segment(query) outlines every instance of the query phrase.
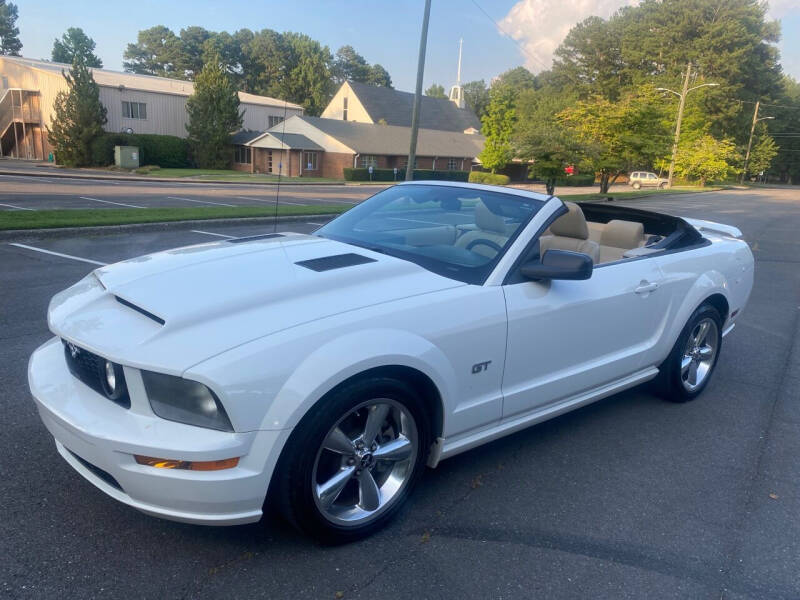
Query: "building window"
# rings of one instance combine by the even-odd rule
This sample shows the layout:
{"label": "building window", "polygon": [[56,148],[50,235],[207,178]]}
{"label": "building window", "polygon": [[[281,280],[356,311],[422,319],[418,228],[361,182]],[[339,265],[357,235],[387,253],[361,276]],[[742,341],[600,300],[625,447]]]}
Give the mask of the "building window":
{"label": "building window", "polygon": [[361,160],[361,164],[362,168],[372,167],[376,168],[378,164],[377,156],[373,155],[362,155]]}
{"label": "building window", "polygon": [[284,118],[281,116],[268,116],[268,128],[271,128],[283,122]]}
{"label": "building window", "polygon": [[270,149],[267,153],[267,170],[270,174],[273,170],[273,153]]}
{"label": "building window", "polygon": [[344,97],[343,100],[343,120],[346,121],[348,120],[348,97]]}
{"label": "building window", "polygon": [[458,161],[458,159],[454,158],[449,158],[447,164],[447,169],[451,171],[460,169],[459,168]]}
{"label": "building window", "polygon": [[124,118],[135,119],[147,119],[146,107],[146,103],[122,101],[122,113]]}
{"label": "building window", "polygon": [[305,169],[309,171],[316,171],[318,168],[318,153],[313,151],[307,151],[303,153]]}
{"label": "building window", "polygon": [[250,164],[251,160],[251,148],[246,146],[240,145],[234,146],[234,162],[241,164]]}

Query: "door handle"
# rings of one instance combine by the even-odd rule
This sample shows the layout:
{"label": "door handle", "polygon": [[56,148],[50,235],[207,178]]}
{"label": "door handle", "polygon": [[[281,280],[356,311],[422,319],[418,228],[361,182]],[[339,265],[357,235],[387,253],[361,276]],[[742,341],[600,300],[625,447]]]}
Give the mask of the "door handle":
{"label": "door handle", "polygon": [[651,283],[643,281],[639,286],[635,288],[635,294],[646,294],[655,291],[658,287],[658,283]]}

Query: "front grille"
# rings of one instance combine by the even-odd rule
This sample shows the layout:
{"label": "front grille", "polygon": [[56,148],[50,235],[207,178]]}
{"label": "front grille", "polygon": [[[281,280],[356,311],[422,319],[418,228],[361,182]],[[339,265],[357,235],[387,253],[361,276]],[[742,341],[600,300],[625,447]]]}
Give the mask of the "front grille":
{"label": "front grille", "polygon": [[130,408],[130,399],[125,386],[124,378],[119,383],[123,391],[113,399],[106,390],[104,384],[105,373],[104,371],[105,359],[85,349],[66,341],[62,340],[66,362],[71,373],[86,385],[103,396],[125,408]]}
{"label": "front grille", "polygon": [[87,461],[68,449],[67,449],[74,458],[89,471],[104,482],[121,491],[125,491],[118,482],[112,475]]}

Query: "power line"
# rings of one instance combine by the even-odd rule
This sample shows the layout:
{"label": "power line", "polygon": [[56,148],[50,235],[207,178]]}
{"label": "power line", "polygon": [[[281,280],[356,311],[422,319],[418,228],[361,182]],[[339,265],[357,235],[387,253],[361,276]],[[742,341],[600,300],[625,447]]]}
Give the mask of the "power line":
{"label": "power line", "polygon": [[[795,106],[775,104],[768,104],[762,102],[759,106],[766,107],[771,107],[788,109],[795,110],[800,110],[800,106]],[[757,103],[754,101],[740,100],[737,101],[740,103],[745,103],[754,105]]]}

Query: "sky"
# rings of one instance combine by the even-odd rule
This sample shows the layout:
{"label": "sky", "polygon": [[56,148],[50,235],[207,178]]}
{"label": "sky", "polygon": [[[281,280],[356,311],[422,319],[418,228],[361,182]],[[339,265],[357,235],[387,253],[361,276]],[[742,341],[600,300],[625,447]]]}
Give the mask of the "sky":
{"label": "sky", "polygon": [[[329,46],[332,52],[346,44],[351,45],[371,63],[380,63],[390,72],[396,88],[408,91],[414,90],[420,29],[424,2],[420,0],[363,1],[309,0],[302,2],[242,0],[139,0],[133,3],[110,0],[81,0],[77,2],[58,0],[19,0],[19,26],[24,56],[37,59],[50,57],[53,41],[71,26],[80,27],[97,42],[96,51],[108,69],[122,70],[122,55],[128,43],[135,42],[138,31],[156,25],[165,25],[177,33],[184,27],[198,25],[214,31],[225,30],[231,32],[243,28],[302,32]],[[455,83],[459,37],[464,39],[462,82],[480,79],[489,81],[504,70],[523,65],[536,73],[550,66],[553,52],[573,24],[591,15],[607,17],[623,4],[633,4],[636,0],[433,0],[431,14],[424,84],[439,83],[447,89]],[[800,80],[800,2],[796,0],[771,0],[769,16],[781,20],[783,37],[779,45],[784,71]]]}

